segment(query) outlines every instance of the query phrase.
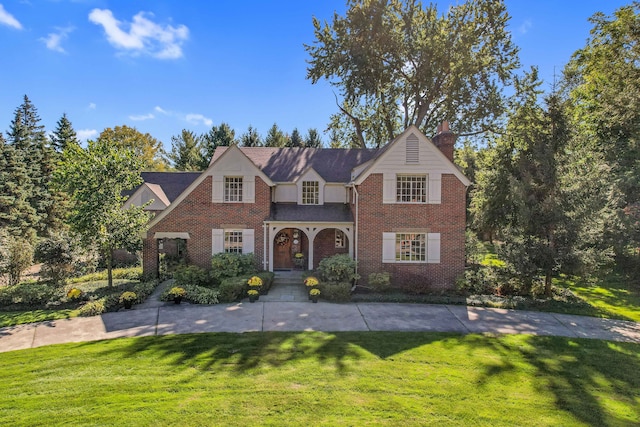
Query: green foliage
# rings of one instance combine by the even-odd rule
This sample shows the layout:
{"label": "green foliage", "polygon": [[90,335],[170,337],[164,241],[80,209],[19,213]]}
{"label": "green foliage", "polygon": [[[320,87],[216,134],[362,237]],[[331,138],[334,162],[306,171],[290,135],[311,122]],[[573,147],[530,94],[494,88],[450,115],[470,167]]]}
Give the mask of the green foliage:
{"label": "green foliage", "polygon": [[186,292],[185,300],[193,303],[200,304],[215,304],[219,303],[219,290],[201,286],[193,285],[187,285],[184,287]]}
{"label": "green foliage", "polygon": [[174,168],[180,171],[196,171],[203,170],[203,165],[205,161],[205,157],[203,154],[203,137],[197,136],[194,132],[183,129],[180,135],[171,137],[172,143],[172,148],[168,156],[171,161]]}
{"label": "green foliage", "polygon": [[359,278],[359,275],[355,274],[356,265],[356,261],[351,258],[348,254],[340,254],[322,259],[320,262],[317,270],[318,274],[323,281],[332,282],[350,282]]}
{"label": "green foliage", "polygon": [[123,191],[132,189],[141,182],[140,172],[143,165],[142,160],[134,155],[134,151],[119,148],[117,142],[104,138],[100,138],[96,141],[89,141],[86,149],[74,146],[69,146],[62,163],[56,171],[56,179],[59,184],[70,196],[73,206],[69,218],[70,228],[80,236],[85,247],[97,246],[105,258],[108,272],[112,270],[112,254],[115,249],[136,250],[141,244],[140,234],[147,224],[149,217],[143,206],[133,206],[123,209],[123,205],[126,200]]}
{"label": "green foliage", "polygon": [[460,292],[483,295],[491,295],[496,294],[497,288],[500,281],[498,268],[492,267],[484,267],[476,265],[465,270],[461,277],[456,280],[456,289]]}
{"label": "green foliage", "polygon": [[288,141],[287,142],[286,147],[297,148],[299,148],[305,146],[305,144],[300,133],[297,128],[294,128]]}
{"label": "green foliage", "polygon": [[11,306],[25,307],[28,308],[43,307],[52,300],[58,299],[63,297],[62,291],[57,287],[49,283],[45,282],[26,281],[12,286],[4,287],[0,287],[0,306],[4,307]]}
{"label": "green foliage", "polygon": [[202,151],[201,170],[205,170],[208,166],[215,150],[219,146],[225,146],[227,147],[238,143],[235,137],[235,132],[228,124],[223,122],[218,126],[213,126],[210,131],[202,136],[201,139]]}
{"label": "green foliage", "polygon": [[[131,268],[112,269],[112,275],[114,279],[141,280],[143,274],[142,267],[129,267]],[[68,280],[68,283],[73,284],[78,283],[99,281],[102,280],[107,280],[108,274],[106,270],[92,273],[78,277],[72,278]]]}
{"label": "green foliage", "polygon": [[107,310],[107,299],[108,298],[104,297],[97,300],[87,302],[86,304],[82,305],[79,309],[78,315],[82,317],[86,317],[99,315],[105,313]]}
{"label": "green foliage", "polygon": [[75,244],[75,240],[69,235],[58,234],[41,240],[36,247],[35,254],[35,258],[43,264],[40,275],[56,284],[64,283],[64,280],[72,276],[79,258],[78,253],[78,249]]}
{"label": "green foliage", "polygon": [[210,272],[210,276],[215,280],[219,282],[225,278],[236,277],[242,275],[248,275],[254,273],[256,270],[256,263],[254,254],[221,253],[219,253],[212,256],[212,269]]}
{"label": "green foliage", "polygon": [[164,171],[169,168],[164,159],[164,151],[162,147],[162,143],[148,133],[143,134],[136,129],[124,125],[122,126],[117,126],[113,129],[107,128],[101,132],[98,139],[108,141],[116,148],[133,151],[135,157],[141,160],[142,164],[141,168],[145,171]]}
{"label": "green foliage", "polygon": [[322,141],[317,129],[314,128],[310,128],[305,138],[304,143],[305,147],[310,148],[321,148],[322,146]]}
{"label": "green foliage", "polygon": [[246,132],[241,136],[240,141],[241,146],[246,147],[259,147],[263,145],[262,139],[256,129],[249,125]]}
{"label": "green foliage", "polygon": [[237,277],[230,277],[223,279],[218,288],[219,294],[219,298],[220,302],[231,302],[235,301],[239,299],[246,294],[248,287],[247,282],[250,276],[241,276]]}
{"label": "green foliage", "polygon": [[265,138],[264,145],[266,147],[284,147],[288,144],[288,139],[284,132],[280,129],[276,123],[274,123],[268,132]]}
{"label": "green foliage", "polygon": [[173,274],[176,286],[183,286],[190,285],[210,287],[212,283],[207,270],[194,265],[185,265],[177,267]]}
{"label": "green foliage", "polygon": [[19,283],[22,273],[32,265],[34,252],[33,248],[29,242],[20,238],[10,236],[3,232],[0,232],[0,276],[6,275],[8,284],[11,285],[16,285]]}
{"label": "green foliage", "polygon": [[269,291],[273,283],[275,276],[276,275],[272,272],[266,271],[262,271],[254,274],[259,277],[262,281],[263,285],[261,288],[261,293],[265,294]]}
{"label": "green foliage", "polygon": [[331,23],[313,19],[315,38],[313,45],[304,45],[310,56],[307,77],[314,83],[324,78],[339,89],[342,100],[339,113],[333,116],[330,128],[342,132],[351,145],[365,147],[365,142],[376,147],[392,140],[401,130],[413,124],[428,135],[444,119],[456,119],[455,128],[467,133],[486,130],[499,121],[503,112],[502,86],[510,84],[513,72],[518,68],[517,48],[512,44],[507,25],[509,17],[503,1],[470,1],[450,6],[444,15],[440,17],[436,4],[425,5],[417,0],[385,2],[353,1],[348,2],[345,17],[335,14]]}
{"label": "green foliage", "polygon": [[52,147],[56,152],[60,153],[64,152],[69,145],[80,145],[77,135],[65,112],[58,121],[55,129],[50,136],[51,143]]}
{"label": "green foliage", "polygon": [[346,302],[350,300],[351,296],[351,284],[348,282],[322,282],[318,287],[320,290],[323,298],[330,301],[339,302]]}
{"label": "green foliage", "polygon": [[368,284],[371,289],[375,292],[385,292],[389,290],[391,286],[391,277],[390,273],[386,272],[380,273],[371,273],[368,277]]}

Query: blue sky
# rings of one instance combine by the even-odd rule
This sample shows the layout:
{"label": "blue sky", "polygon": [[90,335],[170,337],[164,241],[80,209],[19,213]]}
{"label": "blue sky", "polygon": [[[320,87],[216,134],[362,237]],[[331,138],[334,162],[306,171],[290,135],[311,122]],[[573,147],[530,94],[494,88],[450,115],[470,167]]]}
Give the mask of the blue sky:
{"label": "blue sky", "polygon": [[[140,0],[134,1],[82,0],[0,0],[0,131],[7,131],[15,110],[26,93],[36,106],[47,130],[53,130],[58,119],[66,112],[81,138],[92,138],[105,128],[125,124],[151,134],[170,148],[172,137],[185,128],[201,134],[226,121],[240,135],[252,124],[263,137],[274,122],[289,134],[296,126],[304,135],[309,128],[325,129],[330,115],[336,111],[333,88],[323,81],[313,86],[306,78],[307,54],[302,44],[313,42],[312,16],[329,21],[334,11],[344,14],[345,0],[300,1],[240,1],[234,0],[198,1]],[[592,25],[586,20],[598,10],[608,14],[631,1],[605,0],[506,0],[513,40],[521,49],[520,58],[524,67],[537,65],[548,89],[553,81],[554,69],[558,75],[574,51],[585,45]],[[444,9],[451,2],[439,1],[439,6]]]}

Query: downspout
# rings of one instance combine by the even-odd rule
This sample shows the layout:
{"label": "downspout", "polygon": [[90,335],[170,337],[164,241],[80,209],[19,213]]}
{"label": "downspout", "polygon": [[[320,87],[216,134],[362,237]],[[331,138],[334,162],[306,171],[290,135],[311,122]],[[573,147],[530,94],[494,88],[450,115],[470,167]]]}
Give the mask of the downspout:
{"label": "downspout", "polygon": [[267,246],[268,248],[267,241],[267,230],[268,226],[266,222],[264,223],[263,224],[263,270],[268,271],[267,252]]}
{"label": "downspout", "polygon": [[[354,223],[355,221],[354,232],[354,252],[355,270],[356,276],[358,273],[358,224],[359,202],[359,195],[355,184],[353,184],[352,187],[355,197],[355,218]],[[357,278],[356,283],[357,285]]]}

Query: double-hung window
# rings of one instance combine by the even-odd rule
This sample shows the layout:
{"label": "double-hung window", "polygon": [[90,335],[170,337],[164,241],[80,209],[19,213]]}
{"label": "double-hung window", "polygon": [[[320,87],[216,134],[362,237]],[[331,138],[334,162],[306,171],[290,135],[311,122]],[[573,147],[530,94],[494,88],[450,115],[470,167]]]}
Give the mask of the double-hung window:
{"label": "double-hung window", "polygon": [[224,253],[234,253],[243,254],[243,234],[242,230],[232,230],[226,231],[225,229],[224,236]]}
{"label": "double-hung window", "polygon": [[243,177],[225,177],[224,198],[224,202],[243,202]]}
{"label": "double-hung window", "polygon": [[426,233],[396,233],[396,261],[413,262],[426,262]]}
{"label": "double-hung window", "polygon": [[401,203],[427,203],[427,182],[426,175],[397,175],[396,180],[396,202]]}
{"label": "double-hung window", "polygon": [[319,204],[319,181],[302,181],[302,204],[306,204],[315,205]]}

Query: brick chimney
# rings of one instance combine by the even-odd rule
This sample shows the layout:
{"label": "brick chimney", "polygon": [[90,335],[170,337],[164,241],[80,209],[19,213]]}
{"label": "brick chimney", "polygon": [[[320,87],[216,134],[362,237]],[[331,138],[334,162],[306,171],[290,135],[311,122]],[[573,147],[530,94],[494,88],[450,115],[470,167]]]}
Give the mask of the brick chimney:
{"label": "brick chimney", "polygon": [[449,122],[445,120],[437,127],[437,131],[436,135],[431,138],[433,142],[442,152],[449,160],[453,162],[453,155],[454,145],[457,137],[454,133],[450,131],[449,126]]}

